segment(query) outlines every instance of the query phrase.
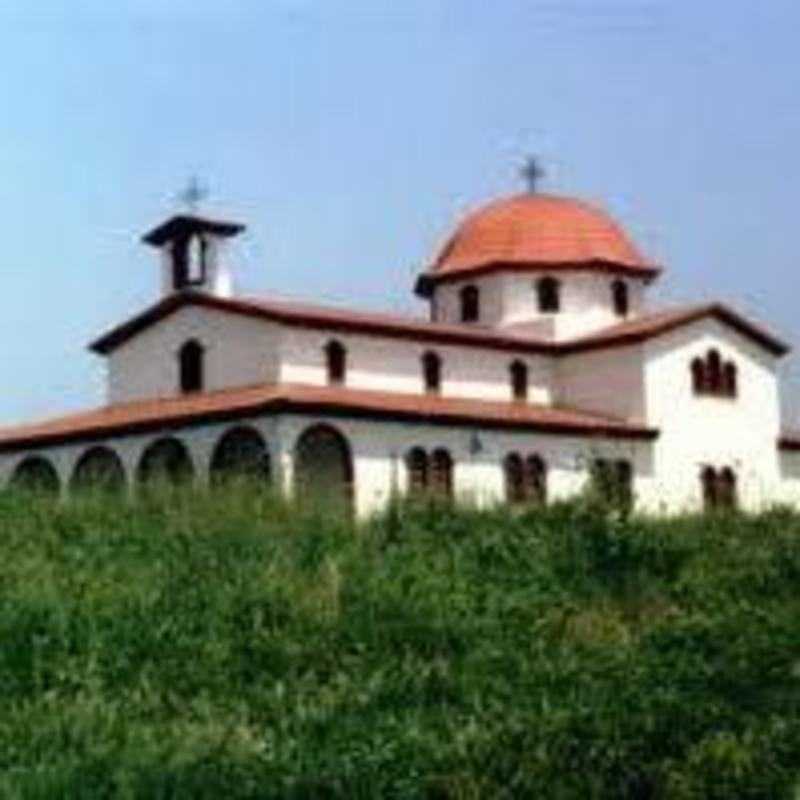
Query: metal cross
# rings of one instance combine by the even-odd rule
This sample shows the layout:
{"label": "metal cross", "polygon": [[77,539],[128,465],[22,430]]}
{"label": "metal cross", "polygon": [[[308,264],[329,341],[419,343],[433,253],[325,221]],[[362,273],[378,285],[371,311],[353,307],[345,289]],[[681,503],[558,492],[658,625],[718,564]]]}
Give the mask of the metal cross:
{"label": "metal cross", "polygon": [[521,176],[526,180],[529,193],[536,193],[538,181],[545,175],[544,169],[540,166],[539,161],[535,156],[529,156],[526,160],[524,165],[520,172]]}
{"label": "metal cross", "polygon": [[197,176],[191,176],[185,189],[179,193],[178,198],[187,208],[191,212],[197,211],[200,202],[208,196],[208,189],[202,185]]}

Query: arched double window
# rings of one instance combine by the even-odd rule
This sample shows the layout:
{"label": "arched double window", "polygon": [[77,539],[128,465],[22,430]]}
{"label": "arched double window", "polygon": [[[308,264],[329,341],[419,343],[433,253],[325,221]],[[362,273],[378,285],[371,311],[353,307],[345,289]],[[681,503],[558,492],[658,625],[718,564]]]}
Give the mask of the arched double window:
{"label": "arched double window", "polygon": [[690,366],[693,390],[696,395],[709,395],[733,398],[737,396],[738,390],[738,371],[736,365],[731,361],[723,362],[719,353],[716,349],[710,349],[704,358],[697,357],[693,359]]}
{"label": "arched double window", "polygon": [[423,380],[425,392],[429,394],[438,394],[441,390],[441,359],[439,355],[431,350],[422,355],[422,362]]}
{"label": "arched double window", "polygon": [[593,463],[593,472],[592,477],[595,487],[603,501],[624,511],[629,511],[633,504],[633,470],[631,462],[625,459],[611,461],[604,459],[596,459]]}
{"label": "arched double window", "polygon": [[330,340],[325,347],[327,378],[328,385],[339,385],[345,383],[346,377],[346,348],[337,340]]}
{"label": "arched double window", "polygon": [[612,300],[614,312],[617,316],[624,317],[628,315],[629,311],[629,291],[628,286],[625,281],[618,279],[611,284]]}
{"label": "arched double window", "polygon": [[414,447],[409,452],[406,458],[406,464],[408,475],[408,493],[413,496],[428,495],[448,499],[453,497],[453,461],[449,451],[443,448],[437,448],[429,455],[423,448]]}
{"label": "arched double window", "polygon": [[519,453],[513,452],[506,457],[504,464],[506,491],[506,499],[510,504],[529,503],[543,506],[547,500],[547,469],[545,461],[537,454],[533,454],[524,459]]}
{"label": "arched double window", "polygon": [[473,285],[469,285],[460,290],[461,322],[478,322],[480,314],[480,293],[478,287]]}
{"label": "arched double window", "polygon": [[737,489],[737,478],[735,472],[729,467],[724,467],[718,470],[711,466],[705,466],[701,472],[700,479],[704,510],[708,511],[721,510],[731,510],[736,508],[738,504]]}
{"label": "arched double window", "polygon": [[560,291],[560,282],[551,276],[547,276],[538,280],[536,284],[536,289],[538,305],[538,309],[540,313],[555,313],[559,312],[561,304]]}
{"label": "arched double window", "polygon": [[512,399],[523,401],[527,399],[528,395],[528,369],[525,363],[519,360],[514,360],[509,367],[511,386]]}
{"label": "arched double window", "polygon": [[196,340],[190,340],[181,347],[179,354],[180,389],[184,393],[189,393],[202,391],[204,384],[204,350],[201,344]]}

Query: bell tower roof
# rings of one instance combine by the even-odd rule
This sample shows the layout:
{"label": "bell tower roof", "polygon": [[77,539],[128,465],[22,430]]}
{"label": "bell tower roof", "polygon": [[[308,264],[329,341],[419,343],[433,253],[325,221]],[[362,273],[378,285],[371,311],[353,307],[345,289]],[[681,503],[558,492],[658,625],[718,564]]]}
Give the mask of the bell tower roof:
{"label": "bell tower roof", "polygon": [[179,214],[170,218],[147,233],[142,238],[143,242],[156,247],[160,247],[171,241],[185,239],[197,234],[210,234],[217,237],[225,238],[237,235],[245,230],[245,225],[228,221],[211,219],[193,214]]}

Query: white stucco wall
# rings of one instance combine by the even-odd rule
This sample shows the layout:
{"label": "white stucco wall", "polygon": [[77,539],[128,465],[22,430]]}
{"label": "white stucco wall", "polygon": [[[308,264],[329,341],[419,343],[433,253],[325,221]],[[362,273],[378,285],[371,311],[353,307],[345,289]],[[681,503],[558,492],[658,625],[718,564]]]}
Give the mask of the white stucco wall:
{"label": "white stucco wall", "polygon": [[116,349],[107,359],[108,401],[114,403],[149,398],[171,396],[179,393],[178,353],[183,344],[194,338],[204,347],[205,389],[210,390],[276,381],[278,373],[278,326],[268,322],[194,306],[186,306],[138,334]]}
{"label": "white stucco wall", "polygon": [[[784,493],[779,476],[777,442],[780,426],[777,373],[777,359],[758,345],[715,319],[704,319],[652,340],[645,345],[645,397],[648,423],[659,428],[662,433],[655,446],[655,468],[658,480],[646,502],[651,509],[696,510],[702,506],[700,472],[703,466],[730,467],[736,472],[740,503],[743,508],[756,510],[778,500]],[[738,395],[735,399],[693,395],[690,365],[693,358],[704,356],[710,348],[716,348],[724,361],[733,360],[738,370]]]}

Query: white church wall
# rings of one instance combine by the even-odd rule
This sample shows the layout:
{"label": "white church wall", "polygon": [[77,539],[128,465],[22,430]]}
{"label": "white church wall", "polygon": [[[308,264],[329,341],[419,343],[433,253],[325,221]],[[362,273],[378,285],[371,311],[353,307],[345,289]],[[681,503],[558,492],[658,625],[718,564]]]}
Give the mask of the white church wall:
{"label": "white church wall", "polygon": [[279,327],[272,323],[194,306],[185,306],[118,347],[107,359],[108,381],[108,399],[111,403],[178,395],[179,391],[178,353],[183,344],[190,339],[196,339],[204,348],[204,371],[205,389],[210,391],[228,387],[276,381],[278,372],[278,349]]}
{"label": "white church wall", "polygon": [[644,351],[642,344],[603,350],[596,350],[564,356],[558,359],[555,366],[554,397],[557,404],[580,408],[584,410],[607,414],[631,421],[644,422],[646,418],[645,397]]}
{"label": "white church wall", "polygon": [[552,362],[549,356],[525,355],[453,345],[430,345],[422,342],[358,334],[345,334],[286,327],[281,342],[280,382],[322,385],[327,383],[325,345],[334,338],[341,342],[347,350],[347,368],[346,385],[351,388],[418,394],[423,393],[422,355],[430,349],[442,358],[442,396],[506,401],[511,398],[509,366],[517,357],[529,366],[529,401],[535,403],[549,403],[551,398]]}
{"label": "white church wall", "polygon": [[[780,427],[777,373],[777,359],[755,343],[715,319],[704,319],[648,342],[645,346],[645,393],[648,423],[662,430],[655,448],[655,463],[658,481],[646,503],[653,511],[696,511],[703,505],[699,471],[705,466],[730,467],[736,472],[740,506],[756,511],[782,497],[783,489],[779,478],[777,442]],[[704,357],[710,348],[716,348],[724,361],[733,360],[738,369],[738,397],[726,398],[693,395],[690,363],[696,357]]]}

